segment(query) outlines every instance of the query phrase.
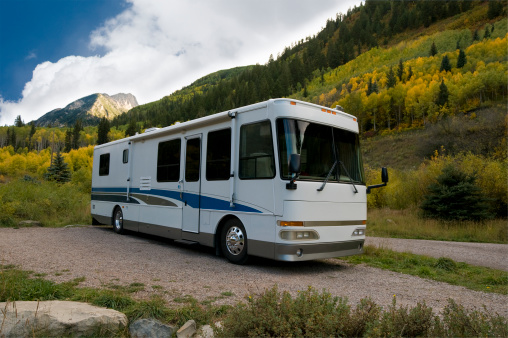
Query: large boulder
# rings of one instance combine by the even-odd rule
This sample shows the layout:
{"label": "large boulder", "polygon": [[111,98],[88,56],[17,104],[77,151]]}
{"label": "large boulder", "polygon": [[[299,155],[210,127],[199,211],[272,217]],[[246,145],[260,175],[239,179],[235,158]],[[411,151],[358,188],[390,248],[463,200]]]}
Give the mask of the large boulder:
{"label": "large boulder", "polygon": [[59,301],[19,301],[15,302],[0,303],[1,316],[0,317],[0,337],[29,337],[42,335],[45,336],[74,336],[95,335],[103,333],[113,333],[126,327],[128,322],[127,318],[124,314],[114,310],[93,306],[89,304],[77,302]]}

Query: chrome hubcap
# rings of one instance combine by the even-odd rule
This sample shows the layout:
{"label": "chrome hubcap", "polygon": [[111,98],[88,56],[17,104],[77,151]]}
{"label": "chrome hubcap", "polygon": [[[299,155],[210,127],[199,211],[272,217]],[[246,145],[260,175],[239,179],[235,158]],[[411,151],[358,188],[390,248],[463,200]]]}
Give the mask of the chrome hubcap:
{"label": "chrome hubcap", "polygon": [[228,231],[226,235],[226,245],[228,250],[231,254],[236,256],[237,255],[241,254],[244,248],[244,235],[241,229],[237,227],[231,227]]}
{"label": "chrome hubcap", "polygon": [[115,219],[114,224],[115,228],[120,229],[121,229],[123,222],[123,216],[121,212],[122,211],[118,211],[115,215]]}

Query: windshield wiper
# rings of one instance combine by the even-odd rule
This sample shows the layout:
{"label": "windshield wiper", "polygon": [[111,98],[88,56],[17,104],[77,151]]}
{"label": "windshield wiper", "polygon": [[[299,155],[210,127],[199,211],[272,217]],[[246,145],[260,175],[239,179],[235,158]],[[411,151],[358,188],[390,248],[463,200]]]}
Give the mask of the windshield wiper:
{"label": "windshield wiper", "polygon": [[336,160],[333,165],[329,172],[328,173],[321,187],[316,190],[318,191],[322,191],[324,188],[332,172],[336,166],[338,161]]}
{"label": "windshield wiper", "polygon": [[[353,181],[353,180],[349,174],[343,162],[341,161],[336,160],[327,175],[321,187],[316,190],[318,191],[322,191],[324,188],[330,176],[337,164],[338,163],[340,163],[346,174],[350,180],[350,181],[353,186],[355,194],[356,193],[358,193],[358,191]],[[339,177],[337,177],[337,181],[339,181]]]}

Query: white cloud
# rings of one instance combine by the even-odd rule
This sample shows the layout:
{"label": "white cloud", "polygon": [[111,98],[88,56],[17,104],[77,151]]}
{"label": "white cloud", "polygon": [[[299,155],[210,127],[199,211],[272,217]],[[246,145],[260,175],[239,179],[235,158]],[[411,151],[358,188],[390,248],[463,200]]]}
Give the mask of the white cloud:
{"label": "white cloud", "polygon": [[152,0],[128,0],[132,6],[90,34],[90,47],[106,51],[104,55],[91,57],[70,56],[60,59],[57,63],[43,62],[35,68],[31,81],[26,84],[19,102],[0,101],[0,125],[13,123],[15,116],[20,115],[28,122],[55,108],[60,108],[77,99],[98,92],[112,94],[121,92],[134,94],[140,103],[150,102],[161,98],[205,75],[218,70],[251,64],[267,62],[270,53],[275,55],[293,42],[317,33],[327,20],[360,2],[352,1],[322,0],[318,2],[307,0],[253,0],[245,1],[223,0],[166,1]]}

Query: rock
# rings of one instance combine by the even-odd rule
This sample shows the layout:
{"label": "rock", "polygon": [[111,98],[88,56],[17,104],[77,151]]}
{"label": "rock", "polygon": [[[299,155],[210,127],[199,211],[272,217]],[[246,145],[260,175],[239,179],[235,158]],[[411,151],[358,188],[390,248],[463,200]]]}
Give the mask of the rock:
{"label": "rock", "polygon": [[17,224],[21,227],[42,227],[42,225],[39,221],[29,220],[23,220],[25,221],[21,221]]}
{"label": "rock", "polygon": [[149,338],[153,337],[156,338],[171,337],[176,330],[176,328],[162,323],[156,320],[152,319],[139,319],[130,324],[129,329],[130,334],[132,338]]}
{"label": "rock", "polygon": [[206,325],[202,326],[195,336],[195,338],[212,338],[214,337],[213,328],[209,325]]}
{"label": "rock", "polygon": [[93,306],[89,304],[77,302],[59,301],[21,301],[17,302],[4,302],[0,303],[1,316],[0,317],[0,337],[58,336],[68,336],[101,335],[101,332],[113,333],[124,328],[127,324],[127,318],[124,314],[114,310]]}
{"label": "rock", "polygon": [[192,337],[193,334],[196,333],[196,324],[194,320],[188,320],[177,332],[177,337],[180,338],[188,338]]}

